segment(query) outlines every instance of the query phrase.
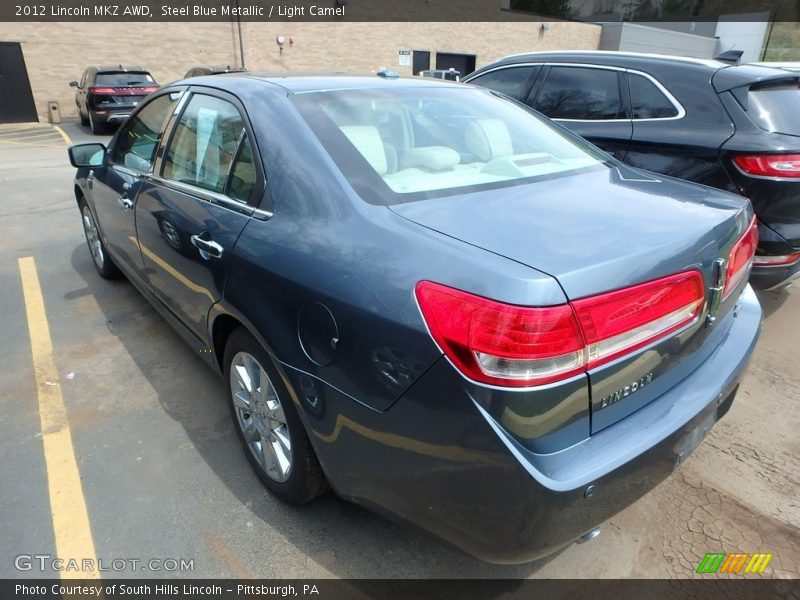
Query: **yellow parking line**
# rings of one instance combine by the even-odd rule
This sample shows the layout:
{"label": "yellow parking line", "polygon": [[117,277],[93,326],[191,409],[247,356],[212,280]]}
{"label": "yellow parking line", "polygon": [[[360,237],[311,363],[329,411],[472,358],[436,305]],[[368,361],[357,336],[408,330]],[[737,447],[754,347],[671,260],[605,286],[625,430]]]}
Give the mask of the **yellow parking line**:
{"label": "yellow parking line", "polygon": [[[37,389],[43,445],[47,474],[51,513],[57,554],[66,563],[73,559],[80,568],[85,558],[97,564],[92,534],[64,402],[60,388],[58,374],[53,357],[53,350],[43,297],[33,257],[25,257],[18,260],[23,290]],[[97,570],[85,571],[65,569],[61,571],[61,578],[100,578]]]}
{"label": "yellow parking line", "polygon": [[54,129],[59,133],[66,143],[68,145],[72,145],[72,141],[68,135],[63,129],[58,126],[54,126]]}
{"label": "yellow parking line", "polygon": [[33,147],[31,146],[42,147],[59,147],[63,148],[59,142],[56,146],[52,143],[57,141],[58,138],[52,138],[39,140],[35,140],[30,142],[23,142],[17,141],[7,140],[0,138],[0,144],[5,144],[26,146]]}
{"label": "yellow parking line", "polygon": [[53,128],[43,128],[39,129],[34,129],[23,131],[14,131],[12,132],[0,131],[0,138],[16,138],[35,137],[45,135],[50,135],[56,137],[59,135]]}
{"label": "yellow parking line", "polygon": [[61,143],[62,138],[54,131],[49,131],[28,135],[6,136],[0,135],[0,141],[7,142],[5,141],[12,142],[25,143],[29,142],[34,143],[52,141]]}

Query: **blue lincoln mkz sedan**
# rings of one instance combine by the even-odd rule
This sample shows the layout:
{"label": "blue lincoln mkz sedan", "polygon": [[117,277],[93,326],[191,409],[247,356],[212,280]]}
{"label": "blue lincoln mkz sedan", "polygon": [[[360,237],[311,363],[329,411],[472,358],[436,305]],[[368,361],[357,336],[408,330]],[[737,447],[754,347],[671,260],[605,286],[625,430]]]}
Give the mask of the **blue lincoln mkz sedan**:
{"label": "blue lincoln mkz sedan", "polygon": [[284,501],[307,502],[330,488],[345,498],[420,527],[489,562],[525,562],[597,533],[596,527],[664,479],[698,445],[707,431],[730,407],[759,333],[761,309],[747,281],[758,237],[750,202],[733,194],[630,168],[532,110],[491,91],[440,81],[366,77],[269,77],[246,74],[196,78],[164,87],[144,101],[105,147],[97,143],[71,146],[70,161],[78,168],[74,189],[93,263],[102,278],[125,275],[226,381],[232,416],[246,455],[265,486]]}

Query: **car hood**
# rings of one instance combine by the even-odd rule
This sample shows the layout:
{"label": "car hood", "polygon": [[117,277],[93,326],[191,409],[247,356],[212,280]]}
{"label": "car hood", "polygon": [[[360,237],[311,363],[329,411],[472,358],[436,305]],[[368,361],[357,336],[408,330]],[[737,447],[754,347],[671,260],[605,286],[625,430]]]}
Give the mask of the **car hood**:
{"label": "car hood", "polygon": [[748,201],[732,194],[617,165],[587,173],[574,174],[528,184],[391,206],[393,212],[420,225],[534,268],[556,278],[570,300],[645,281],[691,268],[699,268],[709,280],[713,261],[726,255],[750,213]]}

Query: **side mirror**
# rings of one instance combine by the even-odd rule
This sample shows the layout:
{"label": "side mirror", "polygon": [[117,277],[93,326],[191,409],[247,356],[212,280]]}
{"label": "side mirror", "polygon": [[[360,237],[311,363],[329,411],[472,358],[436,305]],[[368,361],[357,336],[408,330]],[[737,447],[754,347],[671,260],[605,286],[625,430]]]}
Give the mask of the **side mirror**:
{"label": "side mirror", "polygon": [[79,87],[79,82],[77,81],[70,81],[69,84],[70,87]]}
{"label": "side mirror", "polygon": [[100,143],[84,143],[74,145],[69,147],[68,151],[70,162],[75,168],[84,167],[103,166],[106,151],[106,147]]}

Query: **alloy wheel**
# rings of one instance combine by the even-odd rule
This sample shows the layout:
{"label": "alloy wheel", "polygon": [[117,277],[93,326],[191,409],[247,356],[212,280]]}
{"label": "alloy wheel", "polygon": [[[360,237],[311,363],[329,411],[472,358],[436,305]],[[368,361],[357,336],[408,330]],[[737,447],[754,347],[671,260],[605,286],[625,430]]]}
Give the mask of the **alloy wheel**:
{"label": "alloy wheel", "polygon": [[98,268],[102,270],[104,266],[105,259],[102,245],[96,224],[90,209],[88,206],[84,205],[82,209],[82,218],[86,239],[93,258]]}
{"label": "alloy wheel", "polygon": [[272,480],[278,483],[286,482],[290,477],[292,466],[292,448],[289,428],[281,401],[274,386],[263,367],[254,356],[246,352],[239,352],[233,357],[229,375],[232,400],[236,416],[249,450],[264,473]]}

